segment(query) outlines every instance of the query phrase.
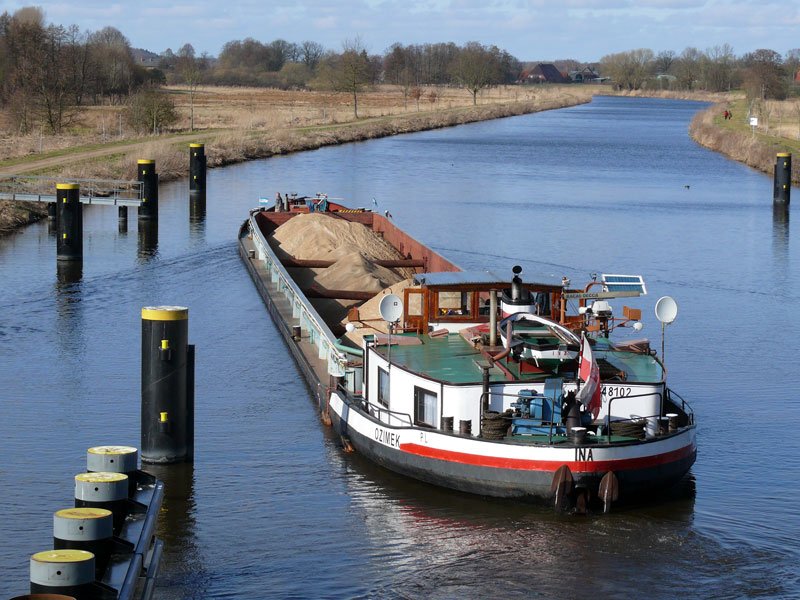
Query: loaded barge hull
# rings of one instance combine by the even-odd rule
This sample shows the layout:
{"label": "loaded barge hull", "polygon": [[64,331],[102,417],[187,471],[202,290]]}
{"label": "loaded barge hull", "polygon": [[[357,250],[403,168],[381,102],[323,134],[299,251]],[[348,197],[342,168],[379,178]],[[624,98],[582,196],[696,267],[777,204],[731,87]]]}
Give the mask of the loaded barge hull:
{"label": "loaded barge hull", "polygon": [[[432,484],[476,494],[503,497],[550,499],[565,490],[569,494],[584,489],[588,497],[606,494],[603,501],[655,491],[676,483],[686,474],[696,459],[694,415],[681,399],[672,397],[663,379],[629,384],[626,395],[657,398],[658,414],[646,413],[648,434],[635,437],[613,434],[611,399],[621,408],[633,398],[611,396],[621,383],[603,381],[603,394],[608,393],[606,412],[607,434],[580,439],[565,433],[562,419],[539,420],[528,435],[506,435],[497,440],[482,437],[483,420],[488,413],[510,413],[514,400],[529,393],[541,397],[545,391],[543,378],[490,361],[490,369],[481,363],[485,349],[475,353],[475,380],[466,382],[413,369],[413,362],[393,361],[391,351],[401,355],[405,344],[419,343],[431,350],[441,343],[429,331],[449,319],[458,325],[445,333],[450,345],[460,343],[453,338],[475,323],[458,323],[459,316],[448,317],[424,295],[422,315],[411,315],[407,306],[402,322],[408,331],[424,320],[426,328],[397,334],[417,340],[384,340],[380,334],[364,336],[363,348],[345,348],[341,323],[325,322],[307,296],[321,297],[319,288],[300,288],[289,270],[322,266],[324,261],[301,261],[280,255],[268,240],[278,227],[305,211],[297,205],[288,212],[254,210],[239,232],[240,254],[270,314],[306,380],[324,421],[329,419],[345,444],[387,469]],[[332,202],[326,207],[330,217],[363,224],[396,248],[400,257],[396,262],[416,266],[415,282],[436,281],[435,275],[447,274],[441,281],[459,280],[459,268],[401,231],[386,218],[368,211],[353,211]],[[453,416],[469,418],[474,430],[453,431]],[[470,389],[478,393],[467,409],[453,408]],[[394,403],[403,385],[414,397],[411,404]],[[651,423],[665,420],[664,414],[670,414],[670,426],[651,432]],[[560,380],[563,393],[572,392],[569,373]],[[477,310],[464,305],[463,311],[479,322]],[[408,304],[419,290],[413,288],[404,297]],[[530,424],[530,419],[513,419],[517,423]],[[391,388],[391,404],[384,399]],[[550,411],[558,404],[554,395]],[[551,293],[557,288],[539,287]]]}

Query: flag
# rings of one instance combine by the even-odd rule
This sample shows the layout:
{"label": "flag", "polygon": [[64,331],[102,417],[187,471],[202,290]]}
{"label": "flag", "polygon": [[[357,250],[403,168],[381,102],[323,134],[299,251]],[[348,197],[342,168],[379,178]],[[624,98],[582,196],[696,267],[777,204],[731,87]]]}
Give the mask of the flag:
{"label": "flag", "polygon": [[597,419],[601,406],[601,390],[598,364],[594,359],[591,347],[585,335],[586,334],[582,334],[580,359],[579,368],[579,378],[585,383],[578,392],[576,398],[591,411],[593,418]]}

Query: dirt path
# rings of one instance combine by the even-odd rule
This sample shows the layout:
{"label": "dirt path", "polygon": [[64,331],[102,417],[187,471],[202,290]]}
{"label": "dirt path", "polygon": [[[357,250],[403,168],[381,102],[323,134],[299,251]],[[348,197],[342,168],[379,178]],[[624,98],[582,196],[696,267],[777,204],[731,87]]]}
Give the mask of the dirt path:
{"label": "dirt path", "polygon": [[[138,149],[144,150],[155,141],[147,138],[147,140],[133,140],[129,142],[115,143],[104,147],[85,150],[77,150],[64,154],[36,159],[32,159],[7,166],[0,166],[0,177],[29,174],[45,170],[63,167],[88,160],[132,152]],[[204,143],[214,138],[227,130],[215,130],[191,135],[177,134],[158,137],[157,142],[185,141],[187,145],[191,143]]]}

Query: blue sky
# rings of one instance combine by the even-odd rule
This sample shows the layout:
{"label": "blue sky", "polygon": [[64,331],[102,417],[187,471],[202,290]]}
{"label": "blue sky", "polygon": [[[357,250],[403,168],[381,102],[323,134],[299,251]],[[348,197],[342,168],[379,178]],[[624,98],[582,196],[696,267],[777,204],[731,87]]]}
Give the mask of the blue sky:
{"label": "blue sky", "polygon": [[199,51],[216,55],[226,41],[251,37],[266,42],[279,38],[294,42],[313,40],[330,49],[340,49],[343,41],[358,36],[371,53],[381,53],[394,43],[457,42],[477,41],[505,48],[520,60],[551,60],[565,57],[590,62],[610,53],[637,48],[681,51],[690,45],[702,50],[728,42],[738,56],[758,48],[770,48],[782,54],[800,45],[800,0],[355,0],[324,2],[313,0],[231,0],[225,3],[208,0],[177,0],[173,2],[96,0],[23,2],[0,0],[0,10],[12,11],[34,4],[43,8],[48,22],[65,25],[76,24],[83,30],[96,30],[110,24],[127,36],[133,46],[158,52],[190,43]]}

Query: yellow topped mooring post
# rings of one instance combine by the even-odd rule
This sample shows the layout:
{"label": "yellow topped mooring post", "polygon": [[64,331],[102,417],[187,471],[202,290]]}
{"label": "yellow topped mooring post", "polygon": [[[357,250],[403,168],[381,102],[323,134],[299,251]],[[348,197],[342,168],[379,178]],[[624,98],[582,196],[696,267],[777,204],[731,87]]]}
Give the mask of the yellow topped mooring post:
{"label": "yellow topped mooring post", "polygon": [[188,308],[175,306],[160,306],[142,308],[142,387],[141,460],[148,463],[169,463],[193,461],[194,418],[194,346],[188,344]]}
{"label": "yellow topped mooring post", "polygon": [[191,195],[200,194],[205,195],[206,189],[206,160],[204,144],[200,143],[193,143],[189,145],[190,153],[190,168],[189,187]]}
{"label": "yellow topped mooring post", "polygon": [[82,205],[80,201],[80,192],[78,184],[70,183],[58,183],[56,187],[57,196],[56,208],[57,214],[56,218],[57,230],[57,261],[82,261],[83,257],[82,215]]}
{"label": "yellow topped mooring post", "polygon": [[140,219],[147,219],[158,220],[158,177],[154,160],[146,159],[138,159],[137,164],[138,180],[142,186],[142,191],[141,204],[139,208],[138,215]]}
{"label": "yellow topped mooring post", "polygon": [[791,153],[778,153],[776,157],[776,163],[774,173],[774,187],[773,200],[774,204],[789,205],[791,188],[792,176]]}
{"label": "yellow topped mooring post", "polygon": [[78,598],[90,598],[95,590],[95,556],[90,552],[82,550],[66,549],[42,551],[32,555],[30,559],[30,594],[61,594]]}

